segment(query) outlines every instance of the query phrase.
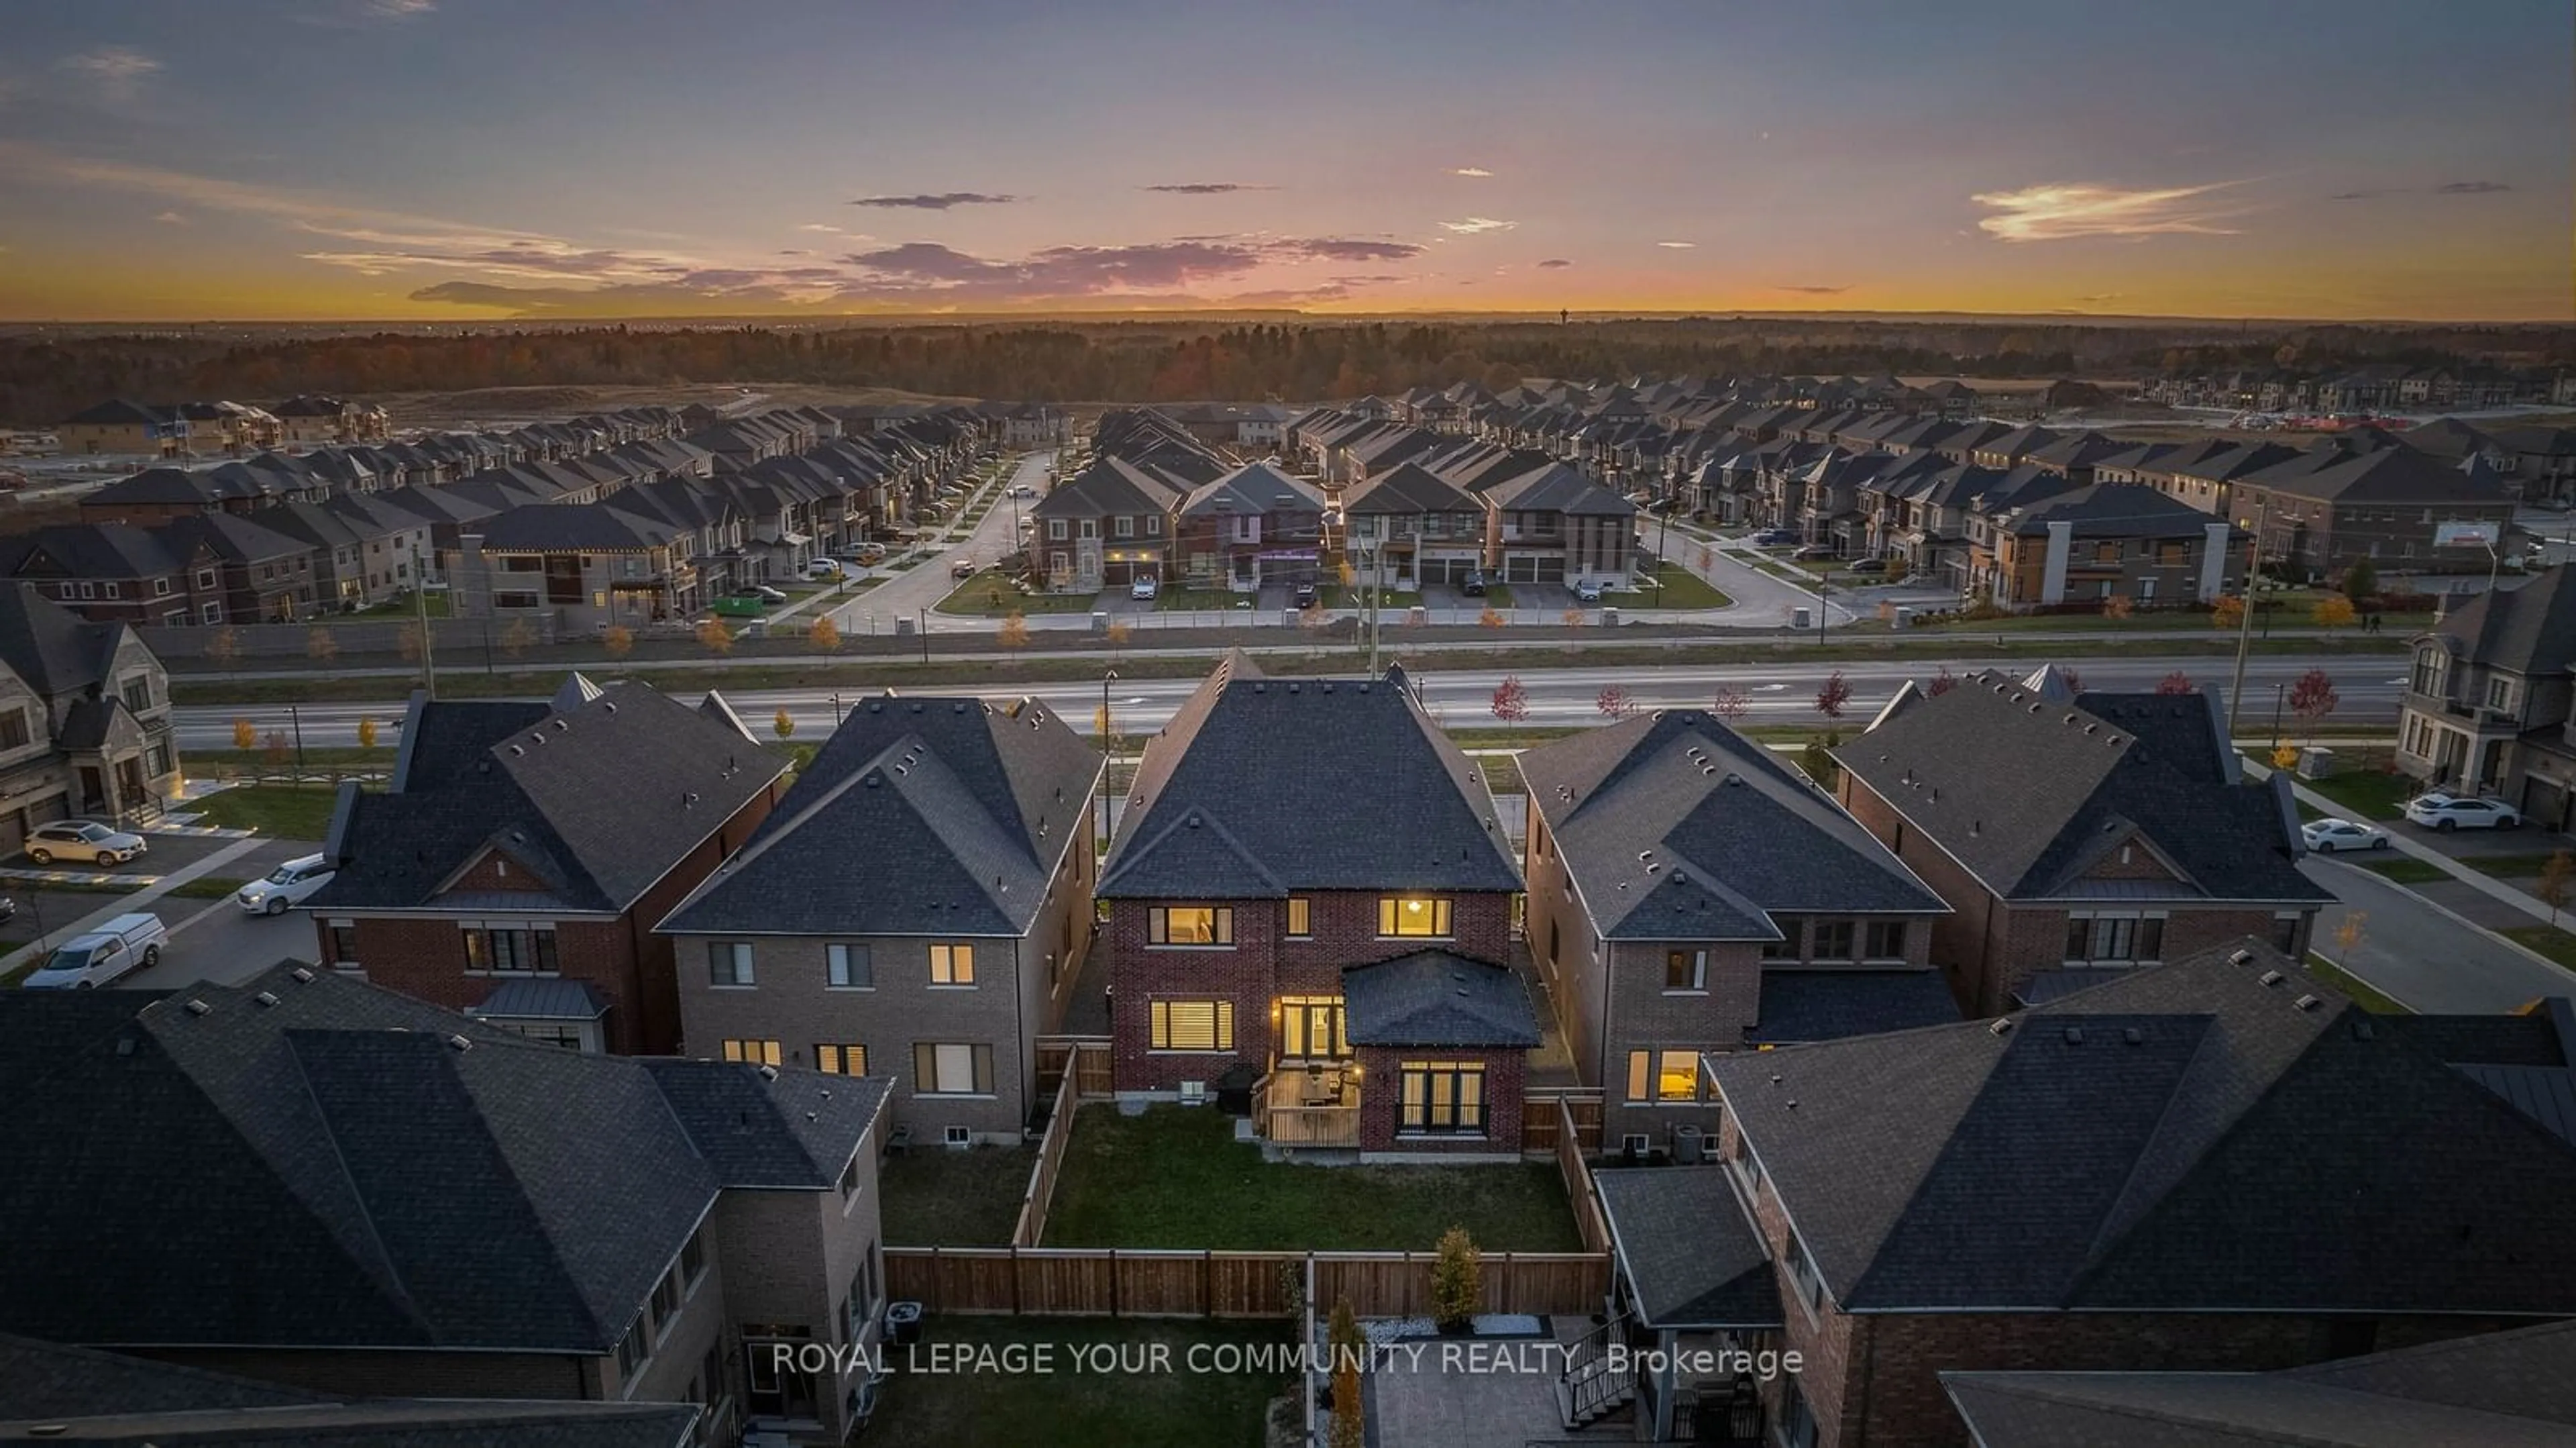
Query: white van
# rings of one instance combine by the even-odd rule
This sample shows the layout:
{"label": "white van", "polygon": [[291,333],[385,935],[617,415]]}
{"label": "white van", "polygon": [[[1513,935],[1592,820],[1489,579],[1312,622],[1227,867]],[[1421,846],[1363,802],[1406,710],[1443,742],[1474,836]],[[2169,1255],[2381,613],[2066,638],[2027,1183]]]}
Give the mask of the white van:
{"label": "white van", "polygon": [[57,948],[36,971],[21,981],[24,989],[84,989],[107,985],[135,970],[156,964],[169,935],[157,916],[146,911],[117,916]]}

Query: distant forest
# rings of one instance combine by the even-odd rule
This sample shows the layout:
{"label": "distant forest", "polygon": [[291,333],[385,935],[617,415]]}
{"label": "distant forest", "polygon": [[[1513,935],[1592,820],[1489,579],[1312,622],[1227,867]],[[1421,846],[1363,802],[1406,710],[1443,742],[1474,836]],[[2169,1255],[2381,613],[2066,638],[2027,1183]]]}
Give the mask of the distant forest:
{"label": "distant forest", "polygon": [[888,388],[935,395],[1070,402],[1311,401],[1473,381],[1498,391],[1526,377],[1591,378],[1724,373],[1949,375],[2002,378],[2117,377],[2286,365],[2314,373],[2376,363],[2475,370],[2576,365],[2576,328],[2334,326],[2178,322],[1918,321],[1681,318],[1673,320],[1223,324],[1172,320],[969,325],[513,326],[336,334],[281,329],[276,336],[175,333],[0,338],[0,422],[44,428],[109,397],[158,402],[227,398],[261,403],[308,391],[365,397],[529,385],[662,385],[725,382]]}

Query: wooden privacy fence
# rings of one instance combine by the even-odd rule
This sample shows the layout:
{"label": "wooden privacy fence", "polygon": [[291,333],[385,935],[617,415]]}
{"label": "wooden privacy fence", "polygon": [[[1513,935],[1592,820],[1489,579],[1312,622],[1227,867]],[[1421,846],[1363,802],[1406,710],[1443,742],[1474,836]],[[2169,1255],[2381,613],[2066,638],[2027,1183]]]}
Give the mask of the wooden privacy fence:
{"label": "wooden privacy fence", "polygon": [[1042,1241],[1046,1217],[1070,1139],[1076,1109],[1079,1071],[1068,1071],[1062,1076],[1012,1237],[1012,1245],[1034,1247]]}
{"label": "wooden privacy fence", "polygon": [[[1346,1296],[1361,1317],[1428,1317],[1433,1252],[1348,1252],[1324,1253],[1103,1249],[888,1247],[883,1250],[890,1297],[922,1302],[931,1311],[970,1314],[1289,1319],[1292,1315],[1290,1284],[1299,1272],[1312,1274],[1309,1301],[1322,1307]],[[1499,1253],[1483,1255],[1483,1299],[1486,1312],[1564,1315],[1599,1311],[1609,1288],[1610,1260],[1605,1253]]]}
{"label": "wooden privacy fence", "polygon": [[1578,1152],[1585,1154],[1597,1153],[1601,1147],[1603,1111],[1600,1093],[1591,1087],[1529,1091],[1524,1098],[1522,1149],[1526,1154],[1560,1151],[1561,1132],[1571,1129]]}
{"label": "wooden privacy fence", "polygon": [[1076,1080],[1079,1098],[1089,1100],[1109,1099],[1113,1095],[1111,1041],[1104,1037],[1040,1036],[1034,1042],[1037,1078],[1041,1091],[1054,1090],[1059,1079],[1069,1075]]}
{"label": "wooden privacy fence", "polygon": [[[1556,1129],[1555,1155],[1578,1231],[1588,1252],[1605,1253],[1610,1251],[1609,1234],[1590,1171],[1587,1166],[1570,1103],[1561,1098],[1555,1103]],[[1596,1142],[1598,1125],[1596,1115],[1595,1130]]]}

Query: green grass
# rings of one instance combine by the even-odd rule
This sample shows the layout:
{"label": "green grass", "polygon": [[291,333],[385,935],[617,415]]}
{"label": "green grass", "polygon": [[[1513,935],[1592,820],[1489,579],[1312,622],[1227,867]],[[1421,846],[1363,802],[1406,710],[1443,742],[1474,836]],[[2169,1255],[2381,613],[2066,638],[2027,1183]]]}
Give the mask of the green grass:
{"label": "green grass", "polygon": [[1093,596],[1021,592],[1014,580],[997,568],[976,573],[935,606],[937,612],[999,618],[1015,612],[1024,614],[1088,612],[1093,606]]}
{"label": "green grass", "polygon": [[284,839],[321,841],[327,832],[336,799],[336,789],[317,786],[256,785],[218,791],[188,806],[204,816],[197,823],[215,827],[252,829]]}
{"label": "green grass", "polygon": [[2316,953],[2310,952],[2306,967],[2310,974],[2348,995],[2365,1010],[2377,1014],[2390,1015],[2411,1013],[2408,1008]]}
{"label": "green grass", "polygon": [[[378,620],[388,618],[417,618],[422,611],[421,605],[411,597],[375,604],[348,614],[331,616],[324,621],[343,621]],[[451,617],[450,593],[442,590],[430,593],[427,598],[425,614],[432,618]]]}
{"label": "green grass", "polygon": [[1621,594],[1621,601],[1631,606],[1676,609],[1719,609],[1731,606],[1732,598],[1677,563],[1665,562],[1656,571],[1661,583],[1660,602],[1656,588],[1646,587]]}
{"label": "green grass", "polygon": [[1256,602],[1253,594],[1236,594],[1224,588],[1208,589],[1163,584],[1154,603],[1157,609],[1167,611],[1232,611],[1238,602],[1249,604]]}
{"label": "green grass", "polygon": [[2576,970],[2576,935],[2563,928],[2541,924],[2503,928],[2498,933],[2571,970]]}
{"label": "green grass", "polygon": [[887,1245],[997,1246],[1009,1244],[1037,1155],[1033,1148],[986,1146],[958,1149],[916,1145],[903,1154],[889,1156],[879,1168],[884,1238]]}
{"label": "green grass", "polygon": [[[907,1373],[907,1349],[888,1349],[889,1383],[864,1437],[893,1444],[937,1444],[947,1448],[1019,1448],[1036,1443],[1058,1448],[1190,1448],[1260,1444],[1269,1403],[1294,1385],[1282,1375],[1213,1372],[1204,1360],[1193,1370],[1191,1349],[1290,1341],[1286,1323],[933,1316],[928,1325],[927,1341],[994,1349],[1050,1345],[1052,1371]],[[1093,1344],[1116,1345],[1127,1364],[1154,1364],[1146,1371],[1083,1371],[1073,1355]]]}
{"label": "green grass", "polygon": [[2457,857],[2460,863],[2483,874],[2502,879],[2538,877],[2552,857],[2550,853],[2525,853],[2527,854],[2465,855]]}
{"label": "green grass", "polygon": [[2360,769],[2315,780],[2298,780],[2302,786],[2335,802],[2355,818],[2367,820],[2392,820],[2402,818],[2404,803],[2422,789],[2420,782],[2409,776],[2372,769]]}
{"label": "green grass", "polygon": [[[1369,590],[1364,586],[1351,588],[1329,587],[1319,591],[1320,604],[1327,609],[1363,609],[1367,606]],[[1379,605],[1382,614],[1422,605],[1422,596],[1419,592],[1388,588],[1380,594]]]}
{"label": "green grass", "polygon": [[2430,862],[2408,857],[2399,857],[2358,860],[2354,862],[2358,867],[2400,884],[2434,883],[2452,878],[2449,872]]}
{"label": "green grass", "polygon": [[[1046,1245],[1253,1250],[1430,1250],[1447,1227],[1464,1225],[1486,1251],[1575,1251],[1581,1248],[1556,1167],[1551,1162],[1461,1166],[1316,1166],[1264,1162],[1258,1145],[1233,1140],[1233,1118],[1209,1109],[1159,1105],[1131,1118],[1107,1106],[1086,1106],[1079,1112],[1047,1224]],[[1388,1089],[1372,1080],[1364,1090]]]}
{"label": "green grass", "polygon": [[[1489,583],[1480,601],[1486,606],[1499,610],[1508,610],[1515,606],[1510,586],[1499,583]],[[1470,603],[1479,601],[1471,598]]]}

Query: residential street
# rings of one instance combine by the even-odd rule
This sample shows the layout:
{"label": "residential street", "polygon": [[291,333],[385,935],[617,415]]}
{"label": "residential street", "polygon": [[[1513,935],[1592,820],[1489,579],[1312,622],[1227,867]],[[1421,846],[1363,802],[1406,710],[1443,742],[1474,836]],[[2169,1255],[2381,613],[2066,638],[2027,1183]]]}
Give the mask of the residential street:
{"label": "residential street", "polygon": [[[1017,546],[1013,536],[1015,512],[1007,489],[1023,484],[1043,493],[1046,468],[1055,459],[1052,449],[1023,453],[995,487],[993,504],[965,542],[938,544],[929,558],[912,569],[886,575],[887,581],[834,609],[833,618],[844,634],[862,636],[894,632],[898,618],[920,625],[924,615],[957,586],[950,567],[960,557],[972,559],[979,567],[990,567]],[[998,627],[998,620],[947,616],[931,612],[927,622],[932,632],[986,630]],[[1019,499],[1022,511],[1035,501]],[[1083,625],[1088,626],[1088,615],[1076,615]]]}
{"label": "residential street", "polygon": [[[2431,1014],[2497,1012],[2516,1009],[2543,995],[2576,992],[2576,977],[2357,865],[2330,857],[2311,857],[2300,866],[2304,874],[2336,895],[2343,904],[2326,908],[2319,917],[2314,948],[2331,960],[2414,1011]],[[2338,943],[2338,930],[2353,911],[2364,916],[2360,945],[2347,961]]]}

